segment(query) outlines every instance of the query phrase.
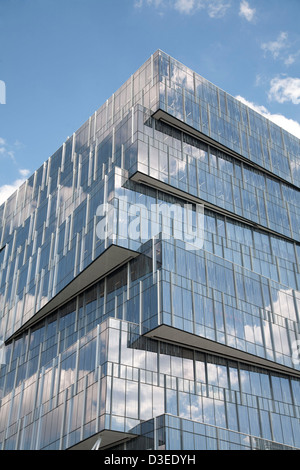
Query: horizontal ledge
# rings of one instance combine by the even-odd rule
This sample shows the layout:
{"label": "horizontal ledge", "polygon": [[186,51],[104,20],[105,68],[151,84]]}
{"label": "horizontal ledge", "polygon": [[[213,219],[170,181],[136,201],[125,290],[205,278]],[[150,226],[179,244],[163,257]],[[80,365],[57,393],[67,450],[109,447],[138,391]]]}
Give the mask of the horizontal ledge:
{"label": "horizontal ledge", "polygon": [[29,320],[6,340],[7,343],[50,314],[59,307],[79,294],[97,282],[102,278],[121,266],[133,258],[137,257],[140,253],[134,251],[126,248],[115,245],[111,245],[95,260],[79,274],[65,287],[57,294],[45,305]]}
{"label": "horizontal ledge", "polygon": [[197,349],[198,351],[215,355],[220,356],[229,360],[237,361],[266,369],[269,371],[280,373],[295,377],[300,378],[300,371],[275,362],[246,352],[205,338],[176,328],[168,325],[162,324],[145,334],[144,336],[149,337],[153,339],[165,341],[187,348]]}

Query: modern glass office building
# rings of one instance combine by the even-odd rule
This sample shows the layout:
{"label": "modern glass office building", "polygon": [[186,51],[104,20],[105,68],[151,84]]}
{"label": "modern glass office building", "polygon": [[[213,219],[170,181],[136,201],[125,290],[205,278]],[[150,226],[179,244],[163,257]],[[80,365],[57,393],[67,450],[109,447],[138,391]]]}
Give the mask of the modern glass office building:
{"label": "modern glass office building", "polygon": [[300,141],[163,52],[158,51],[0,207],[0,449],[92,449],[131,449],[181,450],[212,449],[300,449],[300,335],[300,197]]}

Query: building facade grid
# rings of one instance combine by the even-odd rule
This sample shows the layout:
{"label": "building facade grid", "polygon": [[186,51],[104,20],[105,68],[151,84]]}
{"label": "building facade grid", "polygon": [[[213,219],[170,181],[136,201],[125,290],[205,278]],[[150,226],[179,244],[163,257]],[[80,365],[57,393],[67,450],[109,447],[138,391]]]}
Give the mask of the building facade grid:
{"label": "building facade grid", "polygon": [[[205,449],[299,449],[300,368],[298,355],[300,314],[299,239],[299,179],[300,141],[161,51],[157,52],[0,207],[0,337],[1,343],[0,388],[0,443],[2,449],[45,449],[90,448],[100,435],[102,448]],[[184,218],[187,204],[193,233],[201,219],[201,233],[194,244],[186,238]]]}

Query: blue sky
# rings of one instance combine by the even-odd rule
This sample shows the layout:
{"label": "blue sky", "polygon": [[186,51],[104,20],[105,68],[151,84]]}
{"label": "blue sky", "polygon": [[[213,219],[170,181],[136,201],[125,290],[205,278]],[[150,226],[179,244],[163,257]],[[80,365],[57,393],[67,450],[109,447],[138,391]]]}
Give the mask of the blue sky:
{"label": "blue sky", "polygon": [[237,97],[300,138],[300,0],[146,0],[0,0],[0,203],[62,145],[66,138],[79,128],[130,76],[157,49],[163,50],[232,95]]}

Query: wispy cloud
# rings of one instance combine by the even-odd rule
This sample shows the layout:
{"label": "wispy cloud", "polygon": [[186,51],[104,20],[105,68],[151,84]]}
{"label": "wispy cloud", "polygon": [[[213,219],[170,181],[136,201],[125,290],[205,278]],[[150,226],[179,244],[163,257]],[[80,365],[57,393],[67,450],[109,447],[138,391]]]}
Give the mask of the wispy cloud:
{"label": "wispy cloud", "polygon": [[275,59],[279,57],[280,53],[288,47],[288,41],[287,43],[288,37],[288,33],[286,32],[280,32],[280,33],[275,41],[266,42],[261,45],[261,48],[267,53],[269,52]]}
{"label": "wispy cloud", "polygon": [[171,9],[176,11],[181,14],[190,15],[195,13],[200,10],[206,11],[208,15],[212,18],[219,18],[223,17],[228,9],[231,5],[231,0],[135,0],[134,6],[139,9],[145,6],[151,6],[156,8],[160,11]]}
{"label": "wispy cloud", "polygon": [[200,7],[198,6],[200,5],[196,5],[197,1],[196,3],[195,0],[176,0],[174,4],[174,8],[181,13],[189,14],[193,12]]}
{"label": "wispy cloud", "polygon": [[163,8],[167,6],[168,1],[166,0],[135,0],[134,3],[134,7],[138,9],[140,9],[144,6],[147,6],[157,8],[161,7]]}
{"label": "wispy cloud", "polygon": [[7,158],[16,163],[15,156],[15,152],[13,146],[9,145],[4,138],[0,137],[0,156],[1,160]]}
{"label": "wispy cloud", "polygon": [[280,103],[288,102],[292,102],[294,104],[300,104],[300,78],[286,77],[284,78],[276,77],[271,80],[270,84],[270,88],[268,96],[270,100],[276,101]]}
{"label": "wispy cloud", "polygon": [[283,57],[284,64],[286,65],[290,65],[294,63],[299,55],[300,55],[300,49],[293,53],[290,53],[287,57]]}
{"label": "wispy cloud", "polygon": [[20,169],[19,172],[19,177],[14,181],[10,184],[7,184],[0,186],[0,205],[4,203],[22,184],[26,179],[30,173],[30,170],[26,169]]}
{"label": "wispy cloud", "polygon": [[14,173],[16,170],[17,175],[12,183],[6,184],[0,186],[0,205],[19,187],[30,174],[30,170],[22,168],[19,166],[15,155],[18,150],[24,146],[21,142],[17,141],[13,144],[9,144],[6,139],[0,136],[0,163],[2,168],[6,166],[8,161],[12,162],[12,166]]}
{"label": "wispy cloud", "polygon": [[240,4],[240,6],[239,15],[244,18],[248,21],[250,22],[254,20],[255,16],[256,10],[255,8],[251,8],[249,4],[246,0],[242,0]]}
{"label": "wispy cloud", "polygon": [[231,3],[227,1],[217,0],[207,2],[207,9],[208,15],[212,18],[220,18],[224,16],[231,5]]}
{"label": "wispy cloud", "polygon": [[236,96],[236,100],[237,99],[257,112],[261,114],[268,119],[281,127],[292,134],[299,138],[300,138],[300,123],[292,119],[287,118],[281,114],[273,114],[265,107],[254,103],[247,100],[241,96]]}
{"label": "wispy cloud", "polygon": [[294,63],[296,58],[296,55],[294,54],[290,54],[284,61],[284,62],[286,65],[290,65]]}
{"label": "wispy cloud", "polygon": [[261,45],[262,50],[265,52],[265,56],[270,53],[274,59],[283,61],[284,64],[288,66],[292,65],[300,54],[300,48],[299,50],[298,40],[290,41],[287,32],[280,32],[276,40],[263,43]]}
{"label": "wispy cloud", "polygon": [[20,169],[19,172],[21,177],[26,178],[30,175],[30,170],[26,169]]}

